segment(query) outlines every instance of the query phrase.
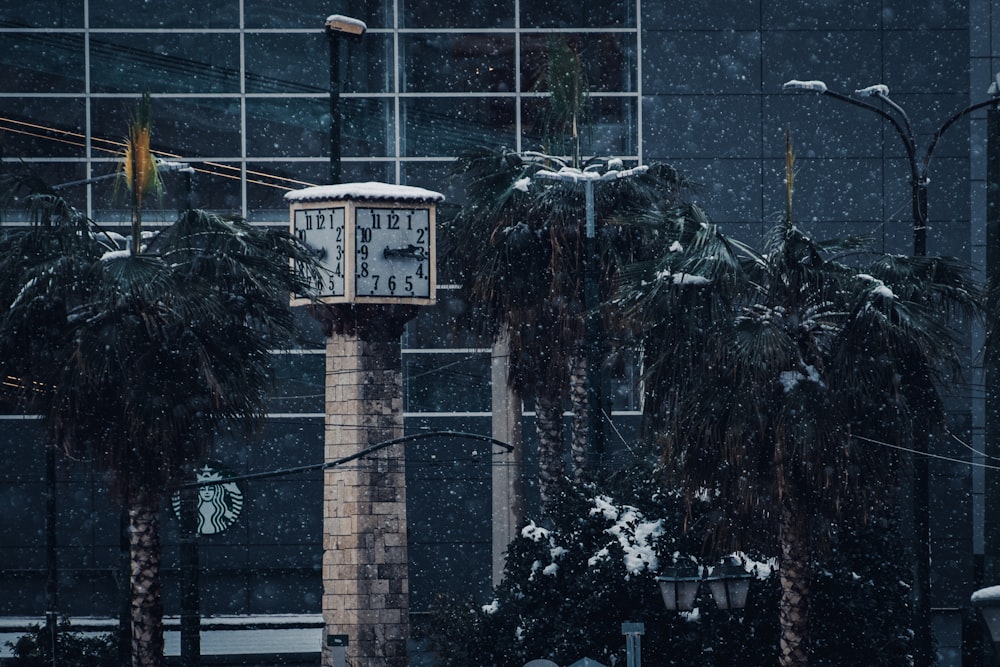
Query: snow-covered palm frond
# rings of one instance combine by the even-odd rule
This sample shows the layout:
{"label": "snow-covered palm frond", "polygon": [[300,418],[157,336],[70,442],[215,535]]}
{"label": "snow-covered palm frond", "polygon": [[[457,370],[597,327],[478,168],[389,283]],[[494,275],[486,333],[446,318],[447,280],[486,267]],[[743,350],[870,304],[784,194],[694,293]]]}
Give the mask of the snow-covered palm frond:
{"label": "snow-covered palm frond", "polygon": [[[924,400],[932,380],[948,381],[959,367],[958,344],[947,315],[974,316],[979,296],[966,267],[946,258],[877,257],[868,267],[842,264],[832,254],[863,247],[858,239],[817,242],[787,220],[774,226],[763,253],[727,238],[711,225],[666,226],[671,239],[659,258],[623,270],[617,300],[639,332],[645,356],[648,422],[665,444],[667,461],[686,488],[718,487],[748,519],[767,520],[765,509],[781,484],[792,483],[799,489],[822,489],[822,493],[806,493],[817,528],[834,512],[855,500],[867,511],[878,504],[878,491],[898,457],[888,449],[856,448],[850,436],[854,433],[905,445],[917,409],[940,409],[940,399]],[[672,279],[682,272],[701,277],[698,283]]]}

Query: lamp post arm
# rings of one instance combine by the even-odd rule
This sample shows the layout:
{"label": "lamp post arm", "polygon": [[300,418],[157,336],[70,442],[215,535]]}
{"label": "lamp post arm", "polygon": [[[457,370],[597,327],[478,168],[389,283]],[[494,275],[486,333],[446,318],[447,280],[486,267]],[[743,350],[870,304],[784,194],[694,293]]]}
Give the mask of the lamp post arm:
{"label": "lamp post arm", "polygon": [[904,109],[890,98],[887,93],[882,90],[876,90],[873,95],[881,100],[896,112],[902,119],[906,134],[910,139],[911,144],[915,147],[914,135],[911,122]]}
{"label": "lamp post arm", "polygon": [[941,136],[955,123],[967,115],[980,109],[992,106],[995,108],[1000,106],[1000,98],[992,98],[988,100],[974,104],[962,110],[957,112],[947,119],[936,132],[926,151],[923,161],[922,171],[922,176],[926,178],[933,152]]}
{"label": "lamp post arm", "polygon": [[[892,124],[904,144],[911,167],[911,175],[914,183],[918,183],[920,179],[917,163],[915,143],[912,135],[896,116],[877,106],[853,98],[847,95],[827,89],[820,93],[854,106],[865,109],[878,115]],[[892,107],[898,110],[899,106],[890,101]],[[881,95],[878,95],[880,99],[888,99]],[[903,119],[908,118],[903,113]]]}

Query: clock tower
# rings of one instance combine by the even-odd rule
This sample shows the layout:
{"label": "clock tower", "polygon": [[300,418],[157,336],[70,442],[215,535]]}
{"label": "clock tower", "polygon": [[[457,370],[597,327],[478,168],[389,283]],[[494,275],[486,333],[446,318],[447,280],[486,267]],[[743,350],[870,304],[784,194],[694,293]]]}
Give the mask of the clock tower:
{"label": "clock tower", "polygon": [[[436,291],[435,206],[444,196],[425,189],[376,183],[356,183],[313,187],[288,193],[292,234],[315,250],[321,267],[312,295],[292,295],[292,305],[309,305],[328,334],[326,356],[324,458],[329,463],[403,436],[401,338],[405,324],[421,306],[434,304]],[[325,629],[322,664],[327,667],[349,664],[358,667],[408,667],[407,642],[410,636],[405,473],[404,445],[396,444],[341,467],[331,467],[324,472],[323,609]]]}
{"label": "clock tower", "polygon": [[[312,187],[288,193],[285,197],[291,208],[291,232],[316,251],[321,267],[321,277],[315,286],[320,301],[330,304],[393,304],[428,305],[434,303],[436,286],[435,255],[435,236],[436,203],[444,198],[438,193],[419,188],[378,183],[350,183],[337,185]],[[304,294],[292,300],[293,305],[312,303]]]}

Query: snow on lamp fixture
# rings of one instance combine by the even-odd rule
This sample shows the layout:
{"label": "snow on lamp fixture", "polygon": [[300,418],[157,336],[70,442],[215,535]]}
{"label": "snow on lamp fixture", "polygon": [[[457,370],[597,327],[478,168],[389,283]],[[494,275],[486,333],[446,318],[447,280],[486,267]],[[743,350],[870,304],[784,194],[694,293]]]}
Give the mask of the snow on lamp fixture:
{"label": "snow on lamp fixture", "polygon": [[827,86],[822,80],[810,80],[806,81],[796,80],[789,80],[782,85],[782,91],[803,91],[823,93],[827,92]]}
{"label": "snow on lamp fixture", "polygon": [[367,29],[366,23],[358,19],[338,14],[334,14],[327,17],[325,24],[327,30],[355,35],[361,35],[365,33]]}

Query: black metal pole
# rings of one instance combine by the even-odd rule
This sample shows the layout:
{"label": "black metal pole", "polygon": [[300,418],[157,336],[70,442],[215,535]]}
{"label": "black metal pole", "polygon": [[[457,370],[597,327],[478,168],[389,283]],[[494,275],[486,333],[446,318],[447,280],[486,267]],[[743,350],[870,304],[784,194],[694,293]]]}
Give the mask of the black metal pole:
{"label": "black metal pole", "polygon": [[119,593],[119,624],[117,636],[118,644],[117,651],[119,664],[125,666],[132,665],[132,631],[131,608],[131,559],[129,533],[129,518],[127,506],[123,503],[119,518],[119,557],[118,578],[120,582]]}
{"label": "black metal pole", "polygon": [[[987,111],[987,151],[986,232],[986,275],[989,287],[996,288],[1000,283],[1000,111],[995,107]],[[995,354],[988,354],[984,362],[985,412],[984,418],[985,442],[985,455],[992,461],[1000,456],[1000,365]],[[1000,522],[987,520],[984,527],[983,587],[988,582],[1000,582]],[[1000,476],[992,468],[987,468],[984,473],[985,477],[984,492],[985,517],[1000,517]],[[991,646],[987,632],[982,646]],[[991,653],[992,649],[987,649],[984,653]]]}
{"label": "black metal pole", "polygon": [[197,515],[198,509],[198,488],[187,486],[179,490],[180,500],[180,602],[181,664],[185,667],[199,667],[201,650],[200,639],[200,593]]}
{"label": "black metal pole", "polygon": [[[928,667],[935,662],[931,624],[930,568],[931,558],[929,446],[930,442],[928,426],[924,421],[927,411],[923,406],[928,405],[931,379],[927,377],[916,390],[916,405],[917,421],[913,430],[913,469],[912,490],[914,569],[914,667]],[[924,155],[922,165],[917,159],[915,139],[910,122],[904,110],[888,97],[887,90],[877,91],[873,95],[888,106],[890,111],[823,87],[795,85],[803,82],[788,82],[785,89],[798,90],[818,90],[822,94],[875,113],[891,124],[897,132],[905,147],[910,168],[913,229],[913,255],[919,257],[927,256],[927,244],[929,164],[938,141],[944,132],[956,122],[976,110],[988,107],[994,112],[999,101],[995,98],[969,106],[954,114],[943,123],[935,134]]]}
{"label": "black metal pole", "polygon": [[340,100],[340,37],[339,32],[327,26],[326,33],[329,46],[329,100],[330,122],[330,184],[339,184],[341,180],[341,133]]}
{"label": "black metal pole", "polygon": [[56,473],[57,455],[54,443],[49,443],[46,448],[45,480],[46,484],[46,625],[46,631],[51,647],[52,664],[56,665],[56,645],[58,617],[58,574],[57,551],[57,534]]}
{"label": "black metal pole", "polygon": [[585,335],[586,341],[587,405],[587,424],[588,446],[596,460],[592,463],[599,468],[603,465],[603,459],[605,447],[603,411],[603,381],[601,352],[602,342],[602,323],[599,300],[599,252],[596,237],[596,221],[594,185],[593,181],[585,181],[586,226],[585,231],[584,304],[586,323]]}

